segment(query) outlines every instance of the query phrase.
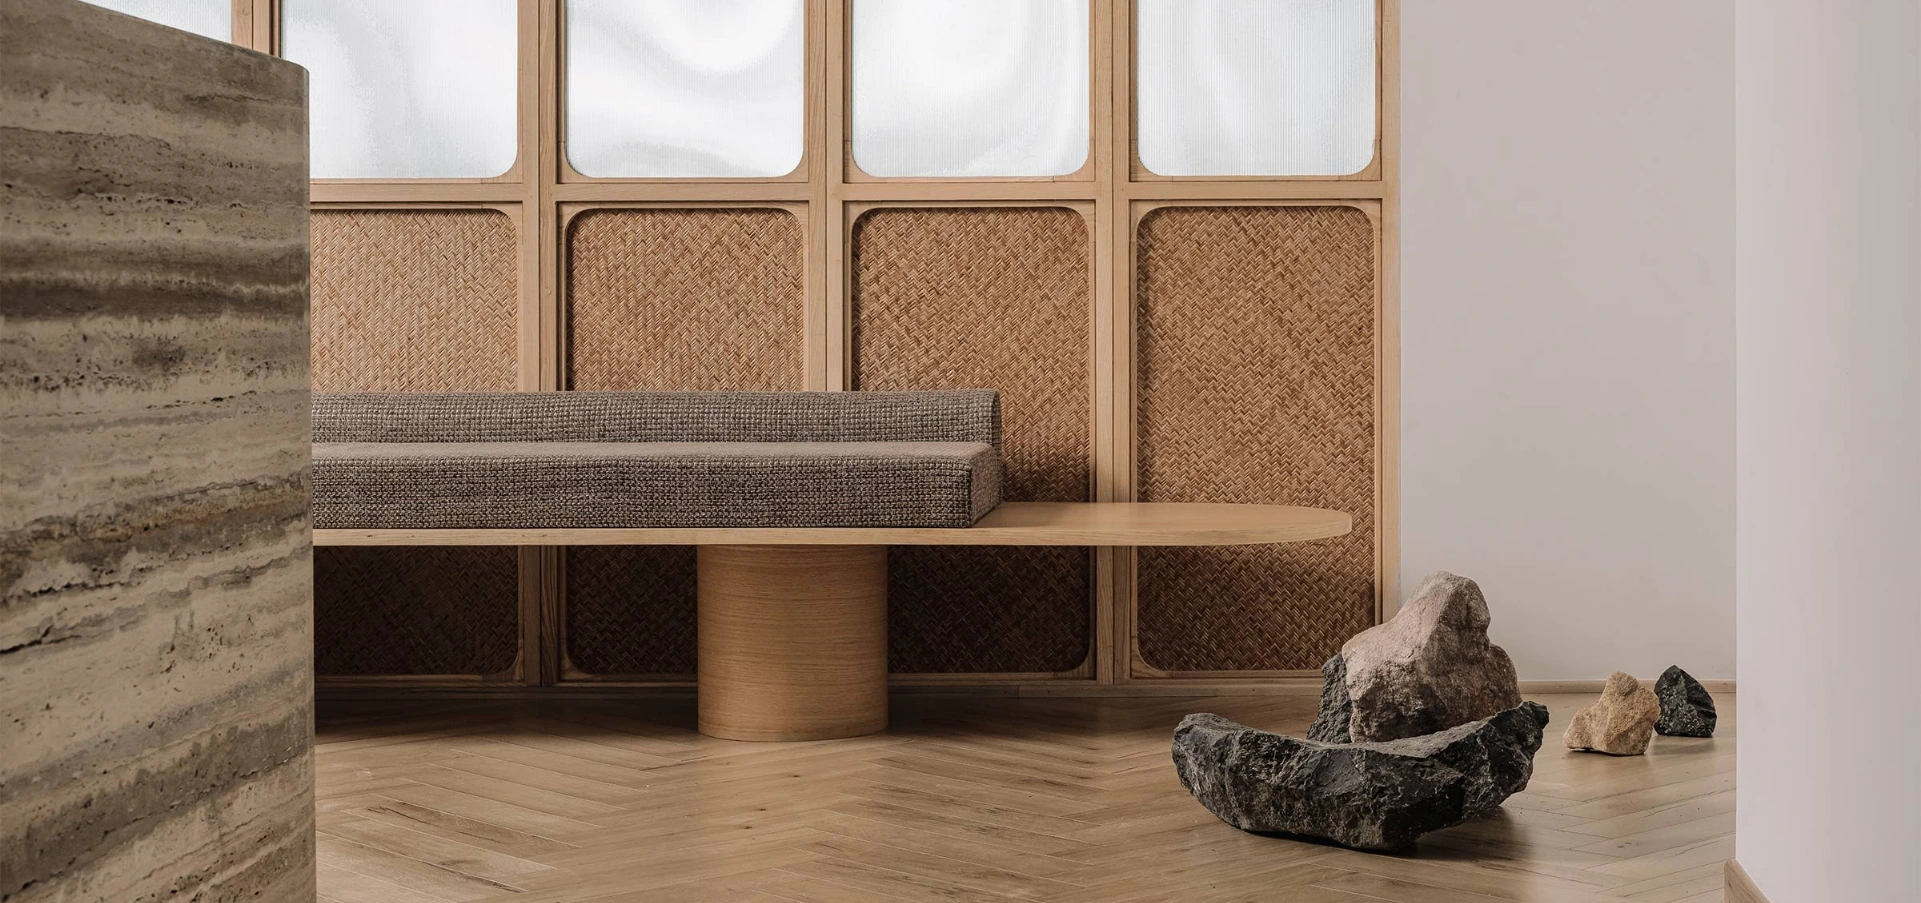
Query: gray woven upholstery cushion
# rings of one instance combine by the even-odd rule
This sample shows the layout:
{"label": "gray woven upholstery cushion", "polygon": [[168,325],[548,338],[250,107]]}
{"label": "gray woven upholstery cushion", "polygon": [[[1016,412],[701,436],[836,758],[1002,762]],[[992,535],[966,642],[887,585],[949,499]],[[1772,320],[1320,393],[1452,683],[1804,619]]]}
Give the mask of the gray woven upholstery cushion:
{"label": "gray woven upholstery cushion", "polygon": [[322,529],[805,526],[968,526],[999,503],[1001,487],[999,398],[991,389],[926,392],[749,393],[627,392],[314,393],[313,525]]}
{"label": "gray woven upholstery cushion", "polygon": [[354,529],[411,528],[796,527],[819,526],[965,527],[987,513],[1000,501],[1001,477],[999,454],[987,443],[919,442],[768,443],[597,442],[431,443],[322,443],[315,445],[312,478],[314,527]]}
{"label": "gray woven upholstery cushion", "polygon": [[968,390],[916,392],[544,392],[396,393],[313,393],[314,442],[523,442],[546,441],[636,442],[977,442],[1000,448],[1000,407],[996,391]]}

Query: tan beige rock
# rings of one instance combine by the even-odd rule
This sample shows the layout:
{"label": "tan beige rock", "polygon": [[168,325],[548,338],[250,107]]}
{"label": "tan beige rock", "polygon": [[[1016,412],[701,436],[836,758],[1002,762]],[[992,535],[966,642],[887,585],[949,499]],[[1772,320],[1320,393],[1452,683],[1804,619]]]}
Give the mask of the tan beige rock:
{"label": "tan beige rock", "polygon": [[1564,743],[1569,749],[1588,750],[1623,756],[1644,754],[1660,715],[1660,705],[1656,693],[1642,686],[1633,676],[1616,671],[1608,680],[1600,698],[1576,712],[1564,736]]}
{"label": "tan beige rock", "polygon": [[1353,742],[1380,742],[1435,733],[1516,707],[1521,703],[1515,669],[1506,651],[1488,641],[1489,611],[1481,590],[1472,580],[1442,571],[1429,576],[1392,620],[1356,635],[1341,648],[1351,712],[1349,731]]}

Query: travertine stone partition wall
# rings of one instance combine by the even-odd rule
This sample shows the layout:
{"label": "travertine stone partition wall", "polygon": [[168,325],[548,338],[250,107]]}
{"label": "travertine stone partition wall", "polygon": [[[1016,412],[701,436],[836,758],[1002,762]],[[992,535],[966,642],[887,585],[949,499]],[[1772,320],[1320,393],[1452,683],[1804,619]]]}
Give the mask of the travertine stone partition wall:
{"label": "travertine stone partition wall", "polygon": [[292,64],[67,0],[7,0],[0,4],[0,501],[0,901],[314,900],[311,565],[307,504],[307,185],[304,72]]}

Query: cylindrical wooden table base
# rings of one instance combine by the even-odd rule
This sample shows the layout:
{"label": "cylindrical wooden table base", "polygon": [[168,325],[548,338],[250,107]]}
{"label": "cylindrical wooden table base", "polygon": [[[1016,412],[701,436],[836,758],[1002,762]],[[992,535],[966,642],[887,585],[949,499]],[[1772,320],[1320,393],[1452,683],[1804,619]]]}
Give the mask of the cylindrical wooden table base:
{"label": "cylindrical wooden table base", "polygon": [[883,730],[887,724],[887,550],[886,546],[702,545],[698,551],[698,727],[706,735],[737,740],[786,741],[854,737]]}

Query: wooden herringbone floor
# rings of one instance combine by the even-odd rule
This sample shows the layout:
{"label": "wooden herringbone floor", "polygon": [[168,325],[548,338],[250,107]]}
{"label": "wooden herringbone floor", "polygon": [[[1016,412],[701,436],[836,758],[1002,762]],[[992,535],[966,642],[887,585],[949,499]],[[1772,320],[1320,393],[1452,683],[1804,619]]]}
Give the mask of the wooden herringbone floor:
{"label": "wooden herringbone floor", "polygon": [[321,899],[337,903],[743,901],[801,903],[1030,900],[1090,903],[1241,901],[1453,903],[1483,902],[1720,901],[1721,862],[1732,855],[1734,764],[1732,698],[1722,699],[1722,735],[1710,741],[1657,737],[1648,756],[1620,759],[1561,750],[1558,736],[1582,697],[1542,696],[1555,715],[1531,787],[1498,813],[1429,837],[1409,856],[1379,856],[1240,832],[1219,822],[1184,793],[1169,763],[1170,729],[1188,711],[1214,711],[1260,727],[1299,733],[1312,717],[1310,698],[1021,699],[896,696],[895,726],[882,736],[792,745],[711,740],[693,732],[691,700],[634,702],[330,703],[320,709],[318,764]]}

